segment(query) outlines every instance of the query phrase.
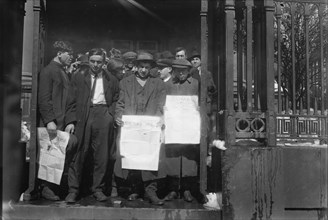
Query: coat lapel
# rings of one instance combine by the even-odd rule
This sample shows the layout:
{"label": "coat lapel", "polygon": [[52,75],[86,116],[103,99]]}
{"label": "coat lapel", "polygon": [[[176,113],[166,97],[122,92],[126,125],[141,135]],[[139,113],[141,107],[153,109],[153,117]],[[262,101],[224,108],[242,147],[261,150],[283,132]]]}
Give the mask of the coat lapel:
{"label": "coat lapel", "polygon": [[110,86],[109,77],[105,74],[107,74],[104,70],[103,73],[103,78],[102,76],[103,80],[103,84],[104,94],[106,94],[108,89]]}
{"label": "coat lapel", "polygon": [[86,84],[86,85],[90,91],[91,89],[91,76],[89,72],[90,71],[86,71],[86,72],[84,80]]}

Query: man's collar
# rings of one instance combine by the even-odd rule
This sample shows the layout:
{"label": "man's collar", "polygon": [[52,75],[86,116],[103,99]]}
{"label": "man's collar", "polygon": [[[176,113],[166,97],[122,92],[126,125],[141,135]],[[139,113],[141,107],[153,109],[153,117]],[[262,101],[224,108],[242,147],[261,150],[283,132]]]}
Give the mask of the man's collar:
{"label": "man's collar", "polygon": [[102,70],[98,73],[97,74],[92,71],[90,67],[89,70],[89,74],[94,77],[97,76],[97,77],[101,77],[103,72],[103,70]]}
{"label": "man's collar", "polygon": [[182,81],[181,81],[177,78],[173,78],[172,80],[173,84],[178,84],[176,83],[183,84],[184,82],[188,82],[190,85],[192,81],[192,77],[188,77],[186,80]]}
{"label": "man's collar", "polygon": [[51,62],[55,65],[63,69],[64,69],[64,66],[59,62],[61,61],[57,60],[54,58]]}

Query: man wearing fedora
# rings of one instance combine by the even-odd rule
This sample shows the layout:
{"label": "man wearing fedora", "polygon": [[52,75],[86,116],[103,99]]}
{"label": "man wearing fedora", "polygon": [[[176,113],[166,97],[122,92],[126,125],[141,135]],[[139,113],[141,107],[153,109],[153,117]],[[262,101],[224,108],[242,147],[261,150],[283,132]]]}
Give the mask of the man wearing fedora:
{"label": "man wearing fedora", "polygon": [[[163,81],[159,78],[154,78],[150,77],[150,70],[154,67],[155,63],[152,55],[146,52],[140,52],[137,56],[135,64],[137,68],[137,70],[134,75],[131,75],[125,78],[120,81],[120,92],[119,99],[116,105],[115,116],[115,121],[118,126],[123,126],[122,115],[138,115],[159,116],[163,116],[163,108],[165,100],[165,87]],[[122,169],[121,162],[121,158],[117,158],[115,165],[114,172],[117,177],[125,179],[128,183],[131,190],[129,193],[128,200],[132,201],[138,199],[144,192],[144,198],[149,200],[153,205],[162,205],[165,203],[158,198],[156,191],[157,191],[159,181],[165,177],[161,167],[161,162],[159,165],[158,171],[132,170]]]}

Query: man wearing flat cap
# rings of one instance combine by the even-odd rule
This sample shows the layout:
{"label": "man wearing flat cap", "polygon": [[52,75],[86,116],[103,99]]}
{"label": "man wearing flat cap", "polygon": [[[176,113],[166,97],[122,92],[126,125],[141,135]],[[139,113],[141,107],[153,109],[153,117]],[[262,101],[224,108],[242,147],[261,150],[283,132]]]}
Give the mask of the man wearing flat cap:
{"label": "man wearing flat cap", "polygon": [[134,64],[137,57],[137,53],[136,53],[132,51],[127,51],[129,52],[124,53],[122,56],[124,63],[124,68],[126,76],[134,75]]}
{"label": "man wearing flat cap", "polygon": [[[116,105],[115,116],[116,124],[119,126],[123,126],[122,115],[138,115],[159,116],[163,116],[163,108],[165,100],[165,87],[163,81],[158,78],[154,78],[150,77],[150,71],[153,66],[154,68],[155,63],[152,55],[146,52],[140,52],[137,56],[136,62],[137,70],[134,75],[131,75],[125,78],[120,81],[120,92],[119,99]],[[122,169],[121,162],[121,158],[117,158],[115,165],[115,174],[117,177],[125,179],[131,187],[131,192],[129,193],[128,200],[132,201],[138,199],[144,192],[144,197],[150,201],[153,205],[164,205],[163,201],[159,199],[156,192],[159,179],[165,178],[161,168],[161,162],[159,165],[158,171],[132,170]]]}
{"label": "man wearing flat cap", "polygon": [[[167,174],[167,187],[169,192],[165,198],[165,200],[169,201],[177,198],[179,191],[179,178],[181,178],[180,189],[184,200],[188,202],[193,202],[192,191],[195,195],[199,191],[197,183],[198,181],[197,175],[198,171],[199,151],[199,145],[177,144],[165,144],[165,166]],[[177,59],[172,61],[173,76],[166,84],[167,95],[188,96],[196,95],[199,96],[199,82],[190,76],[191,63],[185,59]]]}

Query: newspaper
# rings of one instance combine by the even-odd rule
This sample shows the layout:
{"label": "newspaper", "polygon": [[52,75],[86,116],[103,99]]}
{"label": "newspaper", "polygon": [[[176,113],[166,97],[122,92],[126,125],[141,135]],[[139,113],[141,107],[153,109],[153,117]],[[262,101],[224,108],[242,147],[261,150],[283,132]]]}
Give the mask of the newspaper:
{"label": "newspaper", "polygon": [[38,178],[54,183],[59,185],[61,180],[65,162],[66,150],[69,138],[69,133],[57,130],[57,131],[46,130],[48,129],[41,127],[38,130],[38,138],[40,150],[39,157],[39,165]]}
{"label": "newspaper", "polygon": [[198,96],[176,96],[168,95],[166,98],[166,103],[164,109],[165,131],[165,144],[200,144],[200,115],[198,103]]}
{"label": "newspaper", "polygon": [[144,170],[157,171],[158,169],[160,147],[161,145],[161,133],[162,121],[160,117],[151,116],[123,115],[122,120],[124,124],[121,129],[120,144],[120,153],[122,157],[122,168],[125,169]]}

